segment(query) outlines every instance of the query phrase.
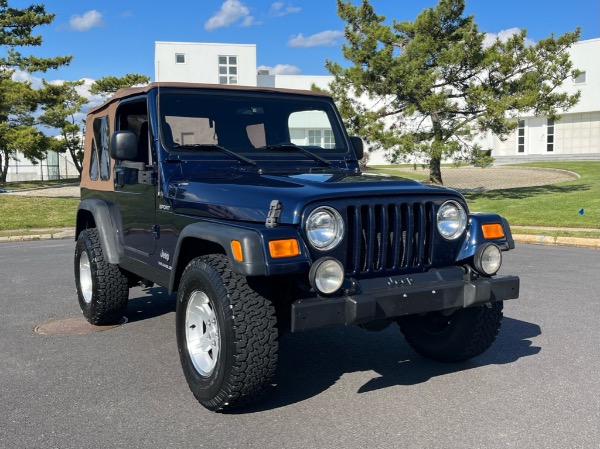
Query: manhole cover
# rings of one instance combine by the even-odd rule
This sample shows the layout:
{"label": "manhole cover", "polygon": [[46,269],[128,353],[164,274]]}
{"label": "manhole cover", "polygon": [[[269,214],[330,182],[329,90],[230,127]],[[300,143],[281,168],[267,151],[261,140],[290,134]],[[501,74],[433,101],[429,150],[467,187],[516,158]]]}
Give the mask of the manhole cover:
{"label": "manhole cover", "polygon": [[34,327],[34,332],[43,335],[55,335],[59,336],[80,335],[110,330],[121,326],[127,322],[127,318],[125,316],[120,323],[116,325],[96,326],[91,324],[82,316],[78,317],[71,317],[54,319]]}

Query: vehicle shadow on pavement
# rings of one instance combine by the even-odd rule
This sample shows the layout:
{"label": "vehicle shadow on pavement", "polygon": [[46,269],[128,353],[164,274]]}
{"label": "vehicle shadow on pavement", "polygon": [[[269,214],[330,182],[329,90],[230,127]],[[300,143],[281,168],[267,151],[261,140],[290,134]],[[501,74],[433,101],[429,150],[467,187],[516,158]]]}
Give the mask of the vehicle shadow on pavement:
{"label": "vehicle shadow on pavement", "polygon": [[176,295],[169,295],[167,288],[157,287],[146,288],[138,287],[131,290],[130,297],[125,314],[129,322],[136,322],[151,319],[166,314],[175,312],[176,302]]}
{"label": "vehicle shadow on pavement", "polygon": [[538,354],[542,350],[529,340],[541,334],[541,328],[536,324],[505,317],[498,338],[490,349],[480,356],[462,363],[448,364],[433,362],[418,355],[406,343],[397,325],[393,324],[383,331],[377,333],[365,331],[357,327],[335,327],[296,334],[286,334],[280,339],[279,360],[275,381],[275,391],[263,402],[249,408],[245,408],[235,413],[250,413],[274,409],[302,401],[321,394],[335,384],[343,374],[355,372],[374,371],[379,374],[357,389],[358,394],[400,385],[417,385],[435,377],[488,365],[510,364],[521,358]]}

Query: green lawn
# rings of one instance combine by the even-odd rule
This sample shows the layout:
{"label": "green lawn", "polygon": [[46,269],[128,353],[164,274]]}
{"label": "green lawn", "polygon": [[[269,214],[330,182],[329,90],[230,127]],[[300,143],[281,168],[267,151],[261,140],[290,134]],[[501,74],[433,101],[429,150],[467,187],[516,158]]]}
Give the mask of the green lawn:
{"label": "green lawn", "polygon": [[[581,177],[576,180],[545,186],[470,193],[466,195],[471,210],[497,213],[507,218],[513,227],[539,226],[585,228],[600,230],[600,162],[548,162],[540,163],[521,164],[532,167],[545,167],[563,169],[579,173]],[[0,231],[21,229],[73,227],[79,199],[63,198],[29,197],[0,194]],[[595,237],[597,231],[560,231],[560,235]],[[377,173],[385,173],[399,175],[398,171],[388,166],[371,168],[367,171]],[[12,190],[31,187],[33,183],[0,184],[0,188]],[[425,176],[416,173],[403,172],[400,175],[423,180]],[[550,231],[539,231],[534,232],[552,235]],[[583,209],[583,216],[578,212]],[[525,233],[524,229],[519,231]]]}
{"label": "green lawn", "polygon": [[[403,165],[393,166],[389,165],[377,166],[379,165],[370,166],[362,170],[369,173],[384,174],[420,181],[428,179],[428,175],[425,175],[420,172],[413,171],[413,165]],[[397,169],[396,167],[400,167],[404,169],[403,171]]]}
{"label": "green lawn", "polygon": [[10,195],[4,194],[0,194],[0,231],[9,230],[40,228],[50,228],[73,227],[75,222],[76,212],[79,200],[75,198],[56,198]]}
{"label": "green lawn", "polygon": [[0,189],[5,190],[9,190],[13,191],[26,189],[48,187],[59,186],[67,184],[75,184],[79,183],[79,178],[73,178],[71,179],[52,180],[42,181],[30,181],[14,182],[0,183]]}
{"label": "green lawn", "polygon": [[[482,211],[498,213],[508,219],[512,226],[541,226],[587,228],[600,229],[600,162],[583,161],[585,162],[546,162],[523,164],[519,165],[531,167],[542,167],[569,170],[578,173],[582,178],[566,182],[544,186],[470,193],[465,195],[469,203],[470,209],[474,211]],[[583,216],[578,212],[583,209]]]}

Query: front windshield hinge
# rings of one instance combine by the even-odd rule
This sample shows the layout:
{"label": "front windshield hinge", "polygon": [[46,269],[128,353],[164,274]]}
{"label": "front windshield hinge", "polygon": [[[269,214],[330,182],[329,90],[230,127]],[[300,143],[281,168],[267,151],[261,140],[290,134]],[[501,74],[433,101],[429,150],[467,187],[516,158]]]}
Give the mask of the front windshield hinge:
{"label": "front windshield hinge", "polygon": [[271,200],[270,206],[267,218],[265,223],[266,227],[271,228],[278,226],[278,220],[281,213],[282,207],[282,203],[278,200]]}

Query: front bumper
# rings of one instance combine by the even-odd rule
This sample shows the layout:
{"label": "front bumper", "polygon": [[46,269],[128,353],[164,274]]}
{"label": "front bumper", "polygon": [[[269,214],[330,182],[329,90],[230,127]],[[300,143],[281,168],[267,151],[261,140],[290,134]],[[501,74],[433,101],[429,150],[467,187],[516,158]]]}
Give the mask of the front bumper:
{"label": "front bumper", "polygon": [[495,276],[491,278],[470,279],[461,267],[450,267],[424,273],[363,280],[359,282],[359,294],[349,294],[341,297],[323,298],[318,297],[301,299],[293,303],[291,329],[295,331],[313,329],[336,324],[360,324],[375,320],[443,310],[449,311],[492,302],[519,298],[519,278],[515,276]]}

